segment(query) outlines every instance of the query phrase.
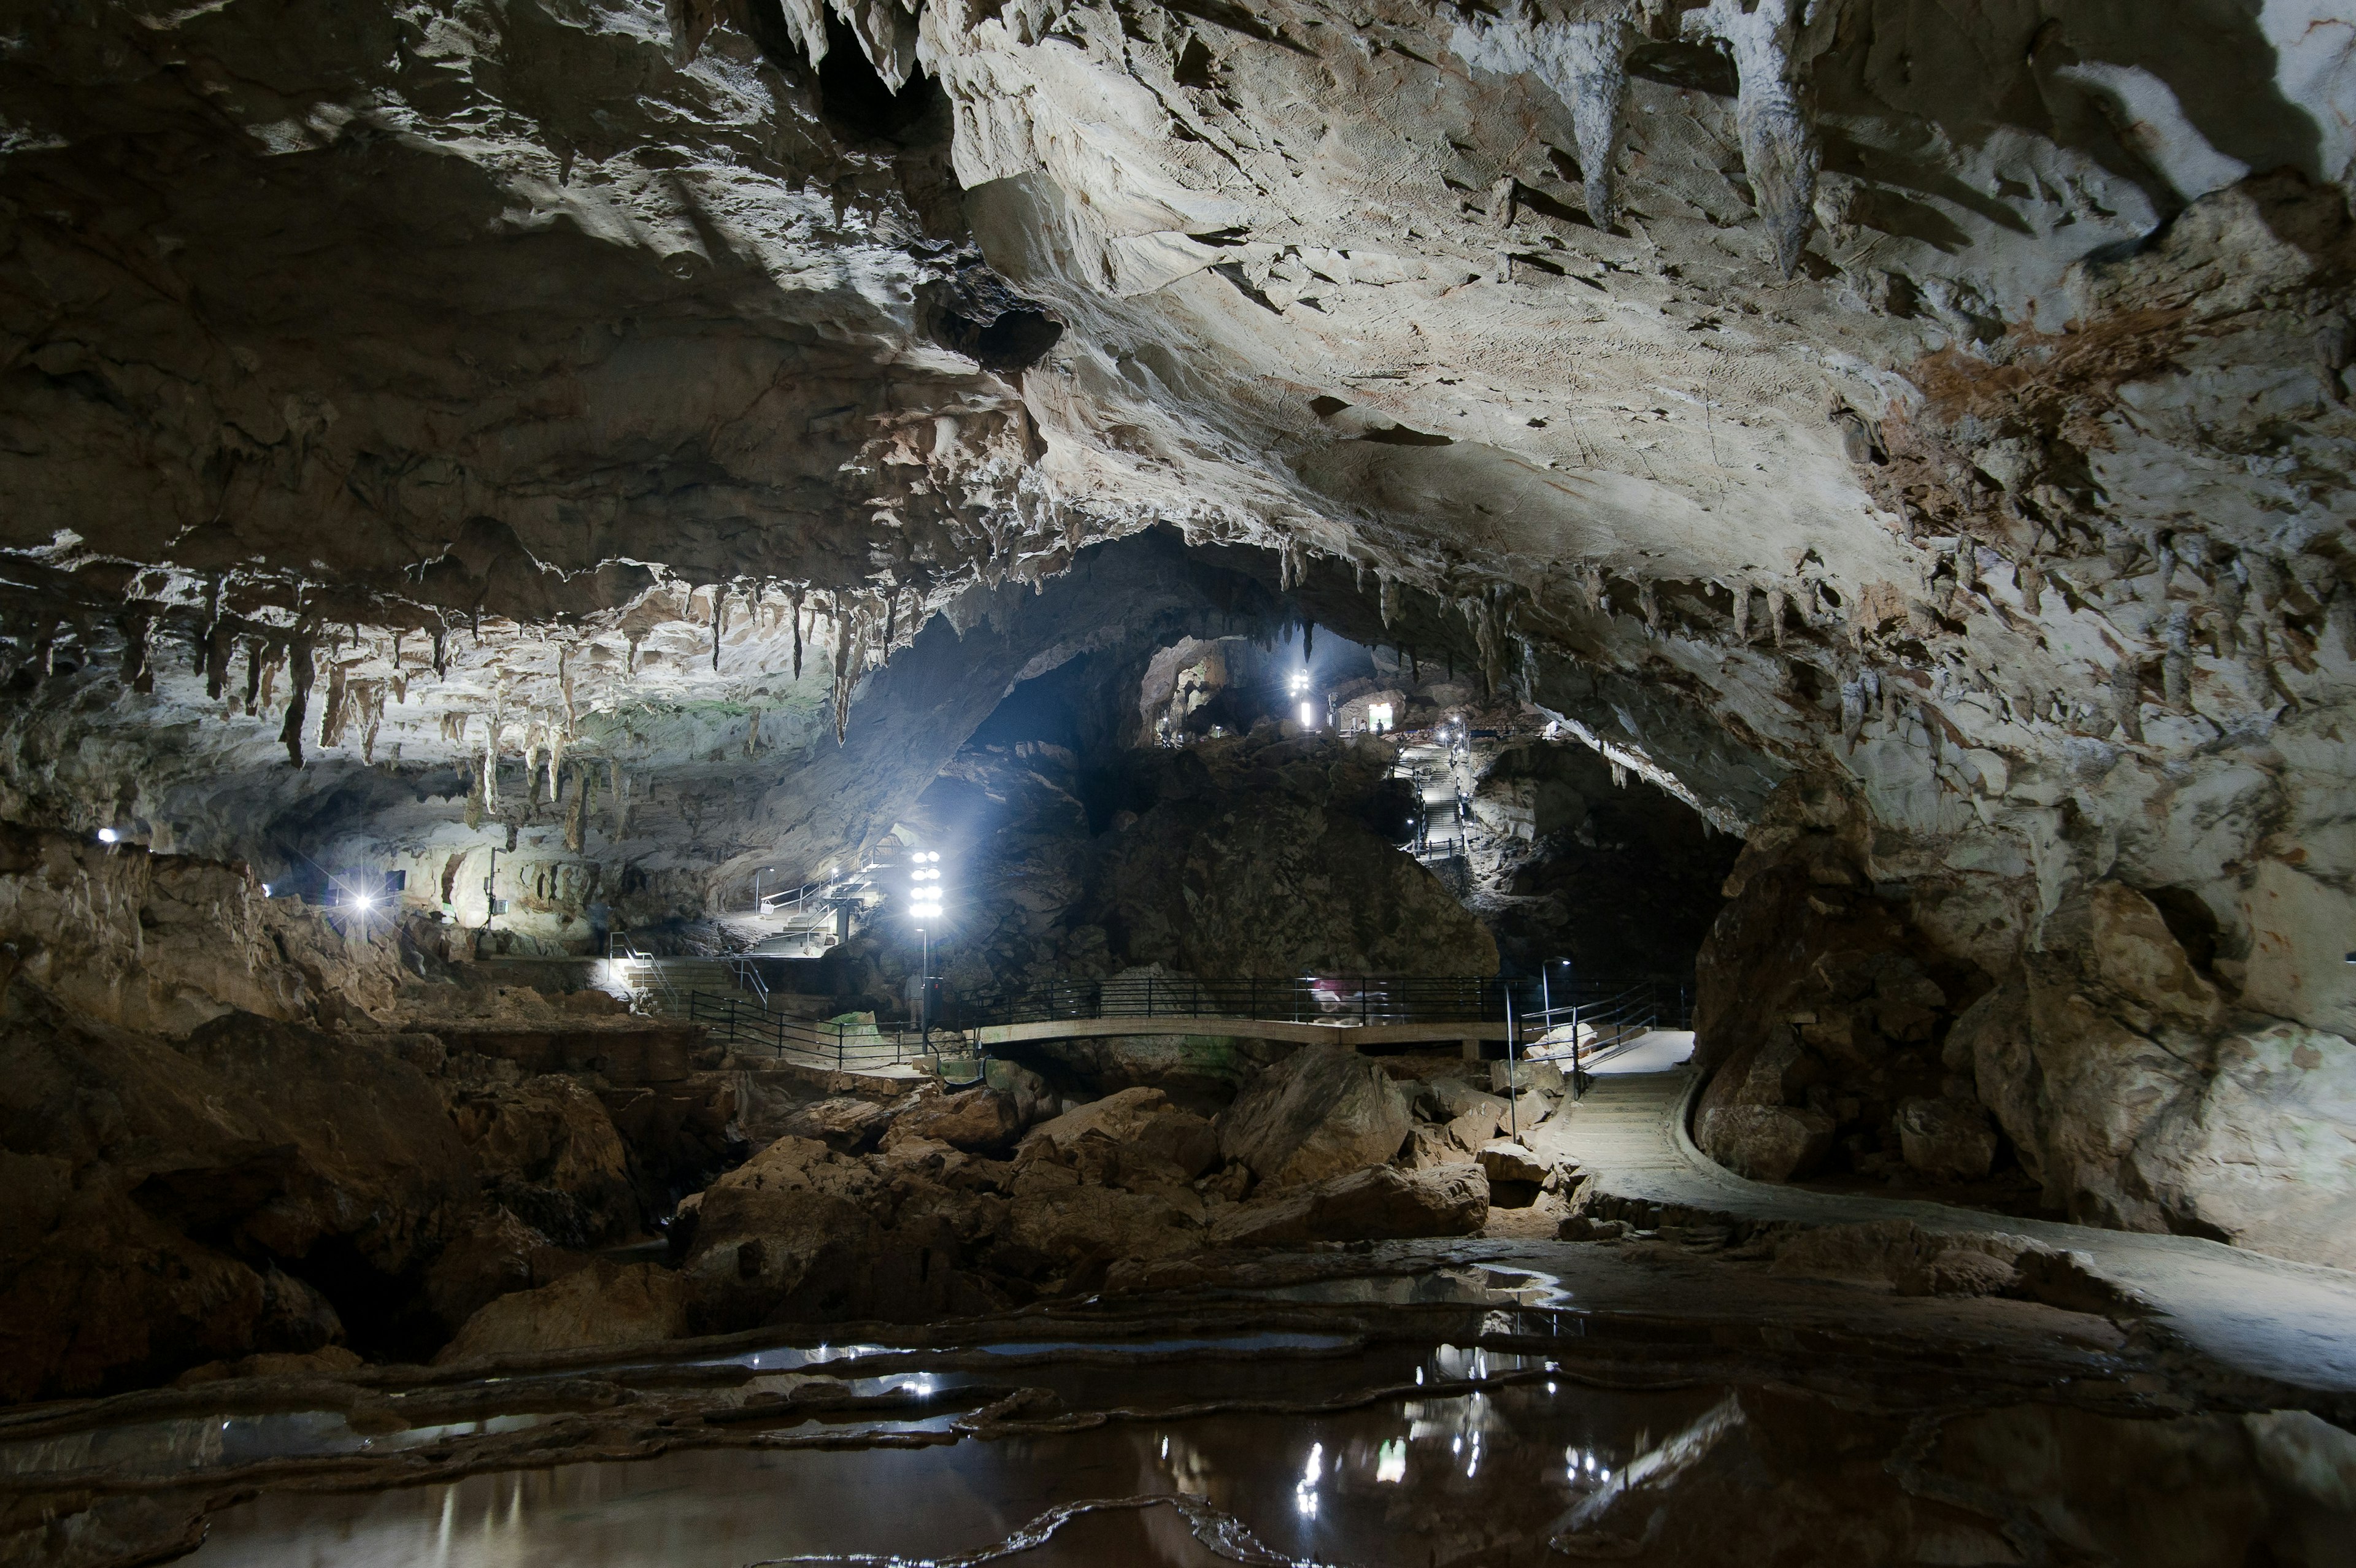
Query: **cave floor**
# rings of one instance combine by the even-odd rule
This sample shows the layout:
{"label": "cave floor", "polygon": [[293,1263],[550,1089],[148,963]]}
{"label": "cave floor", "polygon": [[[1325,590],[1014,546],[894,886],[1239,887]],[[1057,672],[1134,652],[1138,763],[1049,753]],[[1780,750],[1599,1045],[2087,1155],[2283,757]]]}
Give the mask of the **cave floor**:
{"label": "cave floor", "polygon": [[[1835,1225],[1904,1220],[1930,1232],[2007,1232],[2088,1257],[2095,1272],[2140,1298],[2152,1319],[2227,1369],[2295,1387],[2343,1394],[2356,1392],[2356,1274],[2279,1259],[2196,1237],[2126,1232],[1989,1213],[1918,1200],[1820,1191],[1744,1180],[1702,1154],[1687,1132],[1697,1076],[1681,1066],[1655,1072],[1604,1072],[1569,1115],[1552,1117],[1530,1135],[1541,1155],[1577,1161],[1592,1178],[1596,1198],[1705,1220]],[[1658,1066],[1673,1042],[1643,1058],[1622,1057],[1613,1066]]]}
{"label": "cave floor", "polygon": [[2246,1375],[2137,1320],[2019,1299],[1918,1296],[1773,1272],[1768,1250],[1643,1239],[1612,1244],[1481,1240],[1365,1243],[1178,1259],[1091,1296],[979,1321],[793,1328],[534,1360],[218,1381],[0,1415],[0,1493],[16,1549],[0,1561],[134,1563],[192,1550],[196,1564],[735,1564],[777,1561],[1526,1563],[1601,1553],[1645,1563],[1827,1563],[2099,1561],[2175,1562],[2342,1562],[2356,1443],[2308,1412],[2349,1405]]}

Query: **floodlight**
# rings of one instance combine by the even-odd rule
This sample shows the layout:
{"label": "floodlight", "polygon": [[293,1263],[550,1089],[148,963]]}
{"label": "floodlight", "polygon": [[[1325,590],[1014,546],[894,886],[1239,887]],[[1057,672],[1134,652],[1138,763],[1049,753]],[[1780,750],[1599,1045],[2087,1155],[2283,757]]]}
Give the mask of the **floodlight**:
{"label": "floodlight", "polygon": [[110,827],[102,827],[97,831],[97,839],[103,844],[112,845],[119,841],[120,836],[116,829]]}

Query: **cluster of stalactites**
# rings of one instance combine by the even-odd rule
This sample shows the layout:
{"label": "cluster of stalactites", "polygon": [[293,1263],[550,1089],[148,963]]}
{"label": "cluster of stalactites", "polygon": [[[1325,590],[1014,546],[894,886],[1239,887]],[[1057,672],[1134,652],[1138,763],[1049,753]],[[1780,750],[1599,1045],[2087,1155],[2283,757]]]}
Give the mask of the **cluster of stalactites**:
{"label": "cluster of stalactites", "polygon": [[[1783,276],[1792,276],[1813,230],[1815,191],[1821,156],[1805,111],[1795,44],[1801,0],[1708,0],[1708,5],[1684,12],[1679,23],[1686,35],[1719,41],[1730,53],[1738,77],[1737,125],[1746,172]],[[1599,229],[1611,229],[1618,215],[1614,179],[1623,123],[1627,55],[1643,38],[1636,0],[1591,0],[1565,18],[1540,17],[1522,11],[1460,25],[1452,41],[1456,52],[1471,66],[1502,75],[1527,73],[1545,84],[1571,112],[1589,217]]]}

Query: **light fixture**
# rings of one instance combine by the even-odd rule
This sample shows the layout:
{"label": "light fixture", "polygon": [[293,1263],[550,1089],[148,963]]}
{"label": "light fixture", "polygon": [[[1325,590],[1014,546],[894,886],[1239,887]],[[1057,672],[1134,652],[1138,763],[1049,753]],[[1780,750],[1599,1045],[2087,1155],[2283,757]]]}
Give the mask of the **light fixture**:
{"label": "light fixture", "polygon": [[363,912],[372,909],[375,901],[373,897],[367,893],[359,893],[353,896],[351,901],[354,907]]}
{"label": "light fixture", "polygon": [[1315,724],[1311,703],[1304,700],[1301,705],[1301,721],[1304,727],[1313,728]]}
{"label": "light fixture", "polygon": [[117,843],[121,837],[117,830],[112,827],[102,827],[97,831],[96,837],[101,843],[110,845]]}

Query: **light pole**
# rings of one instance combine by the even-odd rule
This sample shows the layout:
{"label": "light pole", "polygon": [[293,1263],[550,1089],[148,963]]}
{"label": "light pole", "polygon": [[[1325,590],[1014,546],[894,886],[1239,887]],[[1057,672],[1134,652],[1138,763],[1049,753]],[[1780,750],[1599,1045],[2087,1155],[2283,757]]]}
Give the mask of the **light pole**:
{"label": "light pole", "polygon": [[917,1001],[921,1039],[925,1049],[929,1050],[930,1012],[929,1006],[929,935],[932,925],[943,914],[938,851],[916,851],[910,858],[909,915],[916,922],[920,943],[920,968]]}

